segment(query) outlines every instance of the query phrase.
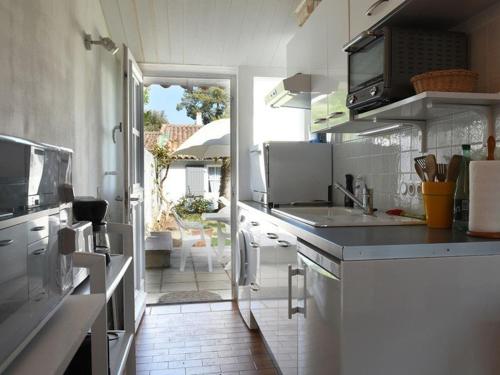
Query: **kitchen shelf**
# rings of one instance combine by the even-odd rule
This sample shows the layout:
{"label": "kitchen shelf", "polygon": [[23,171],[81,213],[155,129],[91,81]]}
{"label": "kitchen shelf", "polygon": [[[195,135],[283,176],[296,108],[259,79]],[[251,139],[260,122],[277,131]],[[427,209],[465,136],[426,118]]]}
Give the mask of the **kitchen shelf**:
{"label": "kitchen shelf", "polygon": [[336,125],[324,131],[328,133],[356,133],[362,135],[374,135],[397,130],[403,127],[417,127],[422,133],[422,152],[426,152],[426,129],[427,121],[470,111],[475,111],[487,117],[489,133],[494,134],[493,108],[500,105],[500,94],[494,93],[437,92],[427,91],[402,100],[355,116],[352,120]]}
{"label": "kitchen shelf", "polygon": [[421,93],[397,102],[355,116],[353,120],[379,122],[418,121],[426,121],[435,119],[476,109],[479,107],[491,107],[500,104],[500,94],[492,93],[476,93],[432,92],[431,91]]}
{"label": "kitchen shelf", "polygon": [[93,294],[91,295],[74,295],[68,296],[60,307],[51,318],[16,358],[8,370],[8,374],[63,374],[99,314],[105,305],[105,294]]}
{"label": "kitchen shelf", "polygon": [[109,331],[109,333],[116,333],[118,336],[118,339],[109,341],[109,347],[110,369],[112,375],[118,375],[123,374],[126,367],[126,363],[128,358],[129,351],[133,344],[134,338],[134,334],[123,331]]}
{"label": "kitchen shelf", "polygon": [[[118,255],[112,254],[110,264],[106,268],[106,302],[110,299],[123,277],[125,273],[130,266],[132,262],[132,257],[124,255]],[[90,294],[90,281],[88,278],[82,282],[75,291],[74,294]]]}

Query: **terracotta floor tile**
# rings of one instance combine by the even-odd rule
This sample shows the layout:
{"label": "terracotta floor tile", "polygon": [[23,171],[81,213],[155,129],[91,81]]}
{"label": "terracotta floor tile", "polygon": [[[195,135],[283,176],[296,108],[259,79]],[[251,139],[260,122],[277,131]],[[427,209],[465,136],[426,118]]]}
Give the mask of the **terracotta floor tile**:
{"label": "terracotta floor tile", "polygon": [[155,306],[150,308],[142,323],[138,333],[136,345],[138,374],[146,375],[200,375],[204,374],[225,375],[273,375],[277,373],[273,367],[273,363],[258,333],[248,330],[242,320],[237,310],[237,306],[231,302],[209,303]]}

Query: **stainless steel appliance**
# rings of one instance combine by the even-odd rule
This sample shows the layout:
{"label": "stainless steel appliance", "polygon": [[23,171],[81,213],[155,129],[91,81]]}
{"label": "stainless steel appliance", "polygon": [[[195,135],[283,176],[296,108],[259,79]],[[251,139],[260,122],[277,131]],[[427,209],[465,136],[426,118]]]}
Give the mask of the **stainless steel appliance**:
{"label": "stainless steel appliance", "polygon": [[50,317],[73,287],[72,245],[63,249],[60,245],[60,233],[65,224],[63,219],[64,207],[71,207],[71,203],[67,201],[70,196],[71,184],[71,151],[7,136],[0,136],[0,208],[5,214],[0,216],[0,332],[0,372],[6,369],[8,365]]}
{"label": "stainless steel appliance", "polygon": [[299,241],[297,245],[298,255],[298,268],[301,277],[297,279],[299,291],[298,296],[298,306],[297,310],[292,310],[292,298],[289,299],[290,314],[297,312],[298,320],[298,374],[305,374],[325,375],[340,374],[340,344],[341,322],[341,281],[340,264],[331,258],[321,254],[320,250],[316,249],[309,245]]}
{"label": "stainless steel appliance", "polygon": [[434,30],[386,27],[376,31],[368,31],[362,34],[345,46],[345,50],[349,52],[348,63],[348,86],[347,107],[355,112],[364,112],[413,95],[414,91],[410,79],[415,75],[434,70],[458,68],[466,69],[468,65],[468,55],[467,36],[463,33]]}
{"label": "stainless steel appliance", "polygon": [[250,151],[251,165],[250,171],[253,200],[271,206],[301,202],[326,201],[330,200],[333,170],[332,165],[332,145],[328,143],[286,142],[270,142],[254,146]]}
{"label": "stainless steel appliance", "polygon": [[306,109],[311,109],[311,75],[298,73],[281,81],[266,97],[265,100],[266,104],[274,108],[286,107]]}

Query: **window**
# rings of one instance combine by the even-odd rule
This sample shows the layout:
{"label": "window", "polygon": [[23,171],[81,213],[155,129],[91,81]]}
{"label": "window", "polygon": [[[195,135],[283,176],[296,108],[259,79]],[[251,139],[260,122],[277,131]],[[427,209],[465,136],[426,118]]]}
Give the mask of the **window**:
{"label": "window", "polygon": [[209,192],[212,193],[218,194],[220,188],[221,178],[221,167],[219,166],[208,166],[208,178]]}

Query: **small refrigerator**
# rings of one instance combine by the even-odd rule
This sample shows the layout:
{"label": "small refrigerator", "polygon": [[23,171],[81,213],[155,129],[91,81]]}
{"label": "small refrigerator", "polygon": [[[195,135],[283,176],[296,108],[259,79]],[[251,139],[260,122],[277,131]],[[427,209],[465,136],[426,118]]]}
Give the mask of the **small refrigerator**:
{"label": "small refrigerator", "polygon": [[251,187],[253,200],[271,207],[276,205],[329,200],[329,188],[333,181],[332,145],[328,143],[288,142],[270,142],[256,145],[250,149],[251,173]]}

